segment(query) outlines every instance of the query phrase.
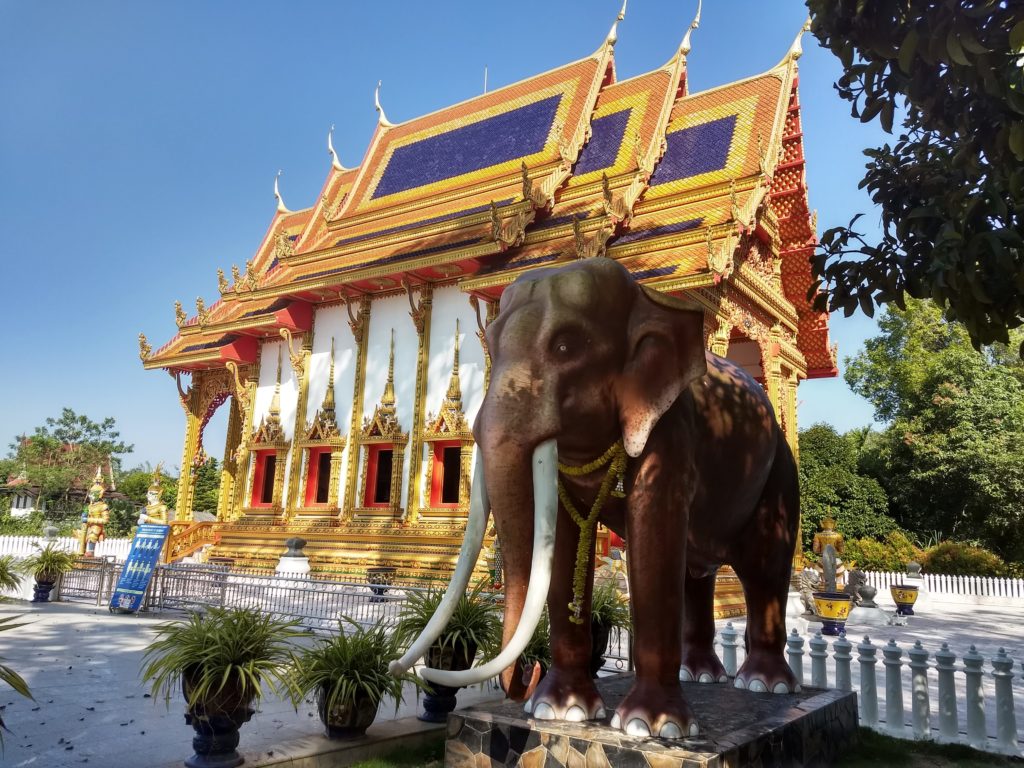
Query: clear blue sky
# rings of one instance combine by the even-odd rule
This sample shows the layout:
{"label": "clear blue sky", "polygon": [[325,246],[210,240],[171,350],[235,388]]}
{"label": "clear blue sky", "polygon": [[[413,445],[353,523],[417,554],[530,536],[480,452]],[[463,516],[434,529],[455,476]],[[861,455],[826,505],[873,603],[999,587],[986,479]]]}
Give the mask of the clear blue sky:
{"label": "clear blue sky", "polygon": [[[45,2],[0,0],[0,262],[3,267],[4,366],[0,382],[0,447],[67,406],[96,419],[113,415],[135,452],[126,463],[164,461],[170,468],[179,465],[184,420],[172,380],[163,372],[144,372],[138,358],[136,335],[143,330],[155,348],[175,332],[172,304],[178,298],[189,310],[200,293],[209,304],[218,297],[215,270],[251,258],[274,211],[272,180],[280,167],[283,198],[293,210],[313,203],[330,168],[324,142],[330,124],[336,124],[335,145],[345,165],[358,164],[374,129],[373,87],[383,79],[382,102],[391,121],[402,121],[480,93],[486,64],[492,89],[587,55],[599,46],[618,10],[618,0],[523,0],[513,5],[484,2],[243,2],[70,0]],[[864,165],[861,149],[885,140],[879,129],[858,124],[831,88],[839,70],[836,60],[805,35],[800,80],[810,194],[822,230],[866,210],[869,227],[878,222],[867,197],[856,190]],[[689,61],[692,92],[767,70],[781,59],[807,14],[800,0],[706,0]],[[633,0],[620,27],[616,61],[620,79],[659,67],[672,55],[693,15],[696,0]],[[842,430],[871,422],[871,409],[839,379],[806,382],[800,389],[802,426],[825,419]],[[876,329],[871,320],[832,318],[832,337],[843,356],[853,354]],[[218,414],[206,437],[210,454],[221,457],[225,414]]]}

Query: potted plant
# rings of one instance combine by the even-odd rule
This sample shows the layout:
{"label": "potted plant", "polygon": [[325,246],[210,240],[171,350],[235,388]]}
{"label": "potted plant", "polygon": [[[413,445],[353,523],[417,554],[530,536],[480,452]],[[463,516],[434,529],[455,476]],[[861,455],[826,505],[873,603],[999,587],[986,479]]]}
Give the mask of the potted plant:
{"label": "potted plant", "polygon": [[192,725],[196,733],[193,739],[194,755],[184,762],[190,768],[214,766],[228,768],[241,764],[243,759],[237,752],[239,727],[250,718],[265,689],[274,690],[288,686],[287,666],[292,657],[290,640],[303,634],[294,621],[278,619],[251,609],[228,609],[210,608],[204,616],[194,612],[187,620],[165,623],[157,627],[157,638],[147,647],[143,660],[142,679],[152,681],[152,695],[169,697],[180,685],[186,702],[186,723]]}
{"label": "potted plant", "polygon": [[846,622],[853,606],[853,600],[851,595],[844,592],[819,591],[812,594],[816,615],[822,619],[822,634],[832,636],[838,636],[844,631]]}
{"label": "potted plant", "polygon": [[15,591],[19,589],[21,583],[20,568],[13,555],[0,556],[0,592]]}
{"label": "potted plant", "polygon": [[[493,656],[500,646],[501,630],[501,615],[493,596],[485,591],[482,581],[473,589],[461,597],[444,631],[427,652],[425,660],[428,667],[449,670],[464,670],[471,666],[478,652],[483,652],[485,656]],[[400,643],[407,644],[420,634],[435,612],[444,594],[442,589],[431,587],[423,591],[409,593],[399,614],[395,632]],[[447,715],[455,707],[458,688],[431,683],[425,683],[424,712],[417,716],[427,722],[445,722]]]}
{"label": "potted plant", "polygon": [[291,669],[291,693],[296,706],[305,696],[313,695],[328,738],[350,739],[362,736],[376,717],[380,703],[386,698],[394,699],[396,710],[403,699],[404,682],[420,683],[412,673],[394,677],[388,667],[391,661],[401,655],[402,649],[396,634],[389,631],[381,621],[369,627],[363,627],[347,617],[343,620],[352,626],[346,633],[344,626],[339,634],[300,651],[295,655]]}
{"label": "potted plant", "polygon": [[50,594],[57,580],[63,574],[73,569],[76,560],[75,556],[56,547],[53,543],[49,543],[46,547],[38,550],[21,562],[20,567],[22,572],[33,577],[35,582],[32,602],[48,602]]}
{"label": "potted plant", "polygon": [[604,656],[612,629],[628,630],[632,627],[628,599],[617,588],[613,579],[595,585],[593,590],[591,614],[592,650],[590,670],[592,677],[596,677],[604,662]]}

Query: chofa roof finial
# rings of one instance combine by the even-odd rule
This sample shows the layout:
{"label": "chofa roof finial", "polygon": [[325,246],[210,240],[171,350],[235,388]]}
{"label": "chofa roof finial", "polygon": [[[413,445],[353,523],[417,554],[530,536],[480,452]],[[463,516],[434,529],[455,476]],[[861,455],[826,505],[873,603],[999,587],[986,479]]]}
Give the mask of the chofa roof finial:
{"label": "chofa roof finial", "polygon": [[292,212],[285,205],[279,189],[279,179],[283,172],[279,169],[274,181],[274,193],[277,203],[277,212],[286,214]]}
{"label": "chofa roof finial", "polygon": [[375,108],[379,116],[379,125],[386,127],[390,127],[394,125],[387,119],[380,102],[380,90],[382,85],[382,81],[378,80],[374,95]]}
{"label": "chofa roof finial", "polygon": [[809,16],[797,34],[784,59],[784,63],[790,61],[795,61],[802,56],[803,51],[801,42],[803,34],[811,29],[811,20]]}
{"label": "chofa roof finial", "polygon": [[684,57],[688,55],[691,49],[691,33],[699,27],[702,4],[701,0],[698,0],[697,10],[694,18],[683,37],[680,47],[680,54]]}
{"label": "chofa roof finial", "polygon": [[332,166],[335,170],[340,171],[348,170],[341,163],[333,145],[333,133],[335,129],[334,123],[332,124],[327,137],[327,147],[332,159]]}
{"label": "chofa roof finial", "polygon": [[606,45],[614,46],[617,41],[617,29],[618,23],[624,19],[628,0],[623,0],[622,6],[615,20],[612,25],[606,38]]}

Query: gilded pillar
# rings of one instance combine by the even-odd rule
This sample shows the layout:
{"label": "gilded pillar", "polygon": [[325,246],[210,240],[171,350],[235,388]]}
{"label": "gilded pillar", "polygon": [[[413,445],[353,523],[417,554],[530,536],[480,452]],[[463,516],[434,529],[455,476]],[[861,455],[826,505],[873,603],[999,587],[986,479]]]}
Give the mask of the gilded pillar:
{"label": "gilded pillar", "polygon": [[231,506],[234,495],[234,487],[238,472],[238,466],[237,455],[242,436],[242,424],[244,416],[238,402],[237,396],[231,396],[224,456],[222,466],[217,513],[217,520],[223,522],[231,519]]}
{"label": "gilded pillar", "polygon": [[[241,380],[237,366],[229,361],[226,365],[227,369],[233,376],[234,400],[237,404],[239,415],[239,437],[234,452],[234,478],[230,501],[230,507],[226,510],[227,520],[236,520],[240,518],[246,505],[246,494],[248,490],[248,481],[250,454],[250,445],[253,432],[254,409],[258,382],[258,364],[248,369],[248,375],[245,381]],[[229,428],[229,443],[231,439],[231,433]]]}
{"label": "gilded pillar", "polygon": [[192,409],[192,399],[191,392],[188,400],[182,403],[186,416],[186,422],[184,446],[179,479],[176,506],[175,520],[193,520],[192,507],[194,492],[194,470],[193,463],[198,451],[201,419]]}
{"label": "gilded pillar", "polygon": [[774,326],[769,333],[766,341],[761,345],[762,355],[762,367],[764,374],[767,394],[777,419],[783,420],[783,379],[781,367],[780,344],[781,330],[778,326]]}
{"label": "gilded pillar", "polygon": [[727,318],[719,318],[717,328],[714,332],[709,335],[708,342],[708,348],[714,354],[724,358],[728,353],[729,346],[732,328],[731,324]]}
{"label": "gilded pillar", "polygon": [[290,465],[289,469],[287,498],[283,500],[284,518],[289,519],[297,508],[303,506],[304,500],[300,499],[301,466],[304,452],[298,445],[307,430],[306,418],[313,331],[308,333],[298,352],[293,352],[292,337],[288,329],[282,328],[280,334],[286,344],[289,357],[298,385],[297,405],[294,422]]}
{"label": "gilded pillar", "polygon": [[797,395],[798,381],[796,372],[789,371],[785,383],[784,407],[786,436],[795,459],[799,462],[799,451],[797,409]]}
{"label": "gilded pillar", "polygon": [[481,318],[479,301],[478,297],[474,295],[470,295],[469,300],[471,305],[475,312],[478,326],[477,336],[481,345],[485,363],[484,390],[485,392],[489,384],[491,368],[491,358],[485,334],[486,328],[496,317],[498,309],[498,301],[486,302],[485,319]]}
{"label": "gilded pillar", "polygon": [[407,282],[406,288],[411,308],[410,312],[418,337],[417,369],[410,442],[409,482],[405,516],[405,521],[414,522],[418,515],[419,503],[422,486],[422,457],[424,424],[423,411],[426,391],[429,357],[432,299],[432,287],[428,283],[420,287],[418,301],[413,300],[411,288]]}
{"label": "gilded pillar", "polygon": [[348,437],[348,451],[344,505],[338,514],[343,518],[356,507],[357,477],[361,447],[357,439],[361,430],[365,384],[364,378],[367,354],[368,335],[368,325],[370,317],[371,305],[369,299],[365,297],[360,301],[358,314],[352,312],[351,302],[346,302],[349,318],[349,324],[357,346],[356,362],[354,374],[352,413]]}

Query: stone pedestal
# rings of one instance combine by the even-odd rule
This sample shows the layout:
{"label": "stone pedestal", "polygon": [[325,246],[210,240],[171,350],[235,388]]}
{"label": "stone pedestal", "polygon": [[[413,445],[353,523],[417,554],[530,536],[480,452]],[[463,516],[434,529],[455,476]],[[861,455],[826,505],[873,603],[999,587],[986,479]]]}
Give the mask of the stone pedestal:
{"label": "stone pedestal", "polygon": [[[524,714],[521,704],[508,701],[451,713],[448,720],[445,768],[475,768],[479,765],[583,768],[617,766],[653,766],[657,768],[725,768],[827,765],[855,746],[857,735],[857,706],[855,693],[809,689],[790,695],[758,694],[733,688],[730,684],[713,685],[690,683],[682,685],[701,727],[701,737],[679,741],[631,737],[608,727],[606,721],[577,724],[535,720]],[[632,685],[632,673],[601,679],[598,684],[610,714]]]}
{"label": "stone pedestal", "polygon": [[281,556],[275,570],[276,575],[297,578],[307,576],[311,570],[308,557],[304,555],[303,549],[307,542],[299,537],[288,538],[285,543],[287,548],[286,552]]}

